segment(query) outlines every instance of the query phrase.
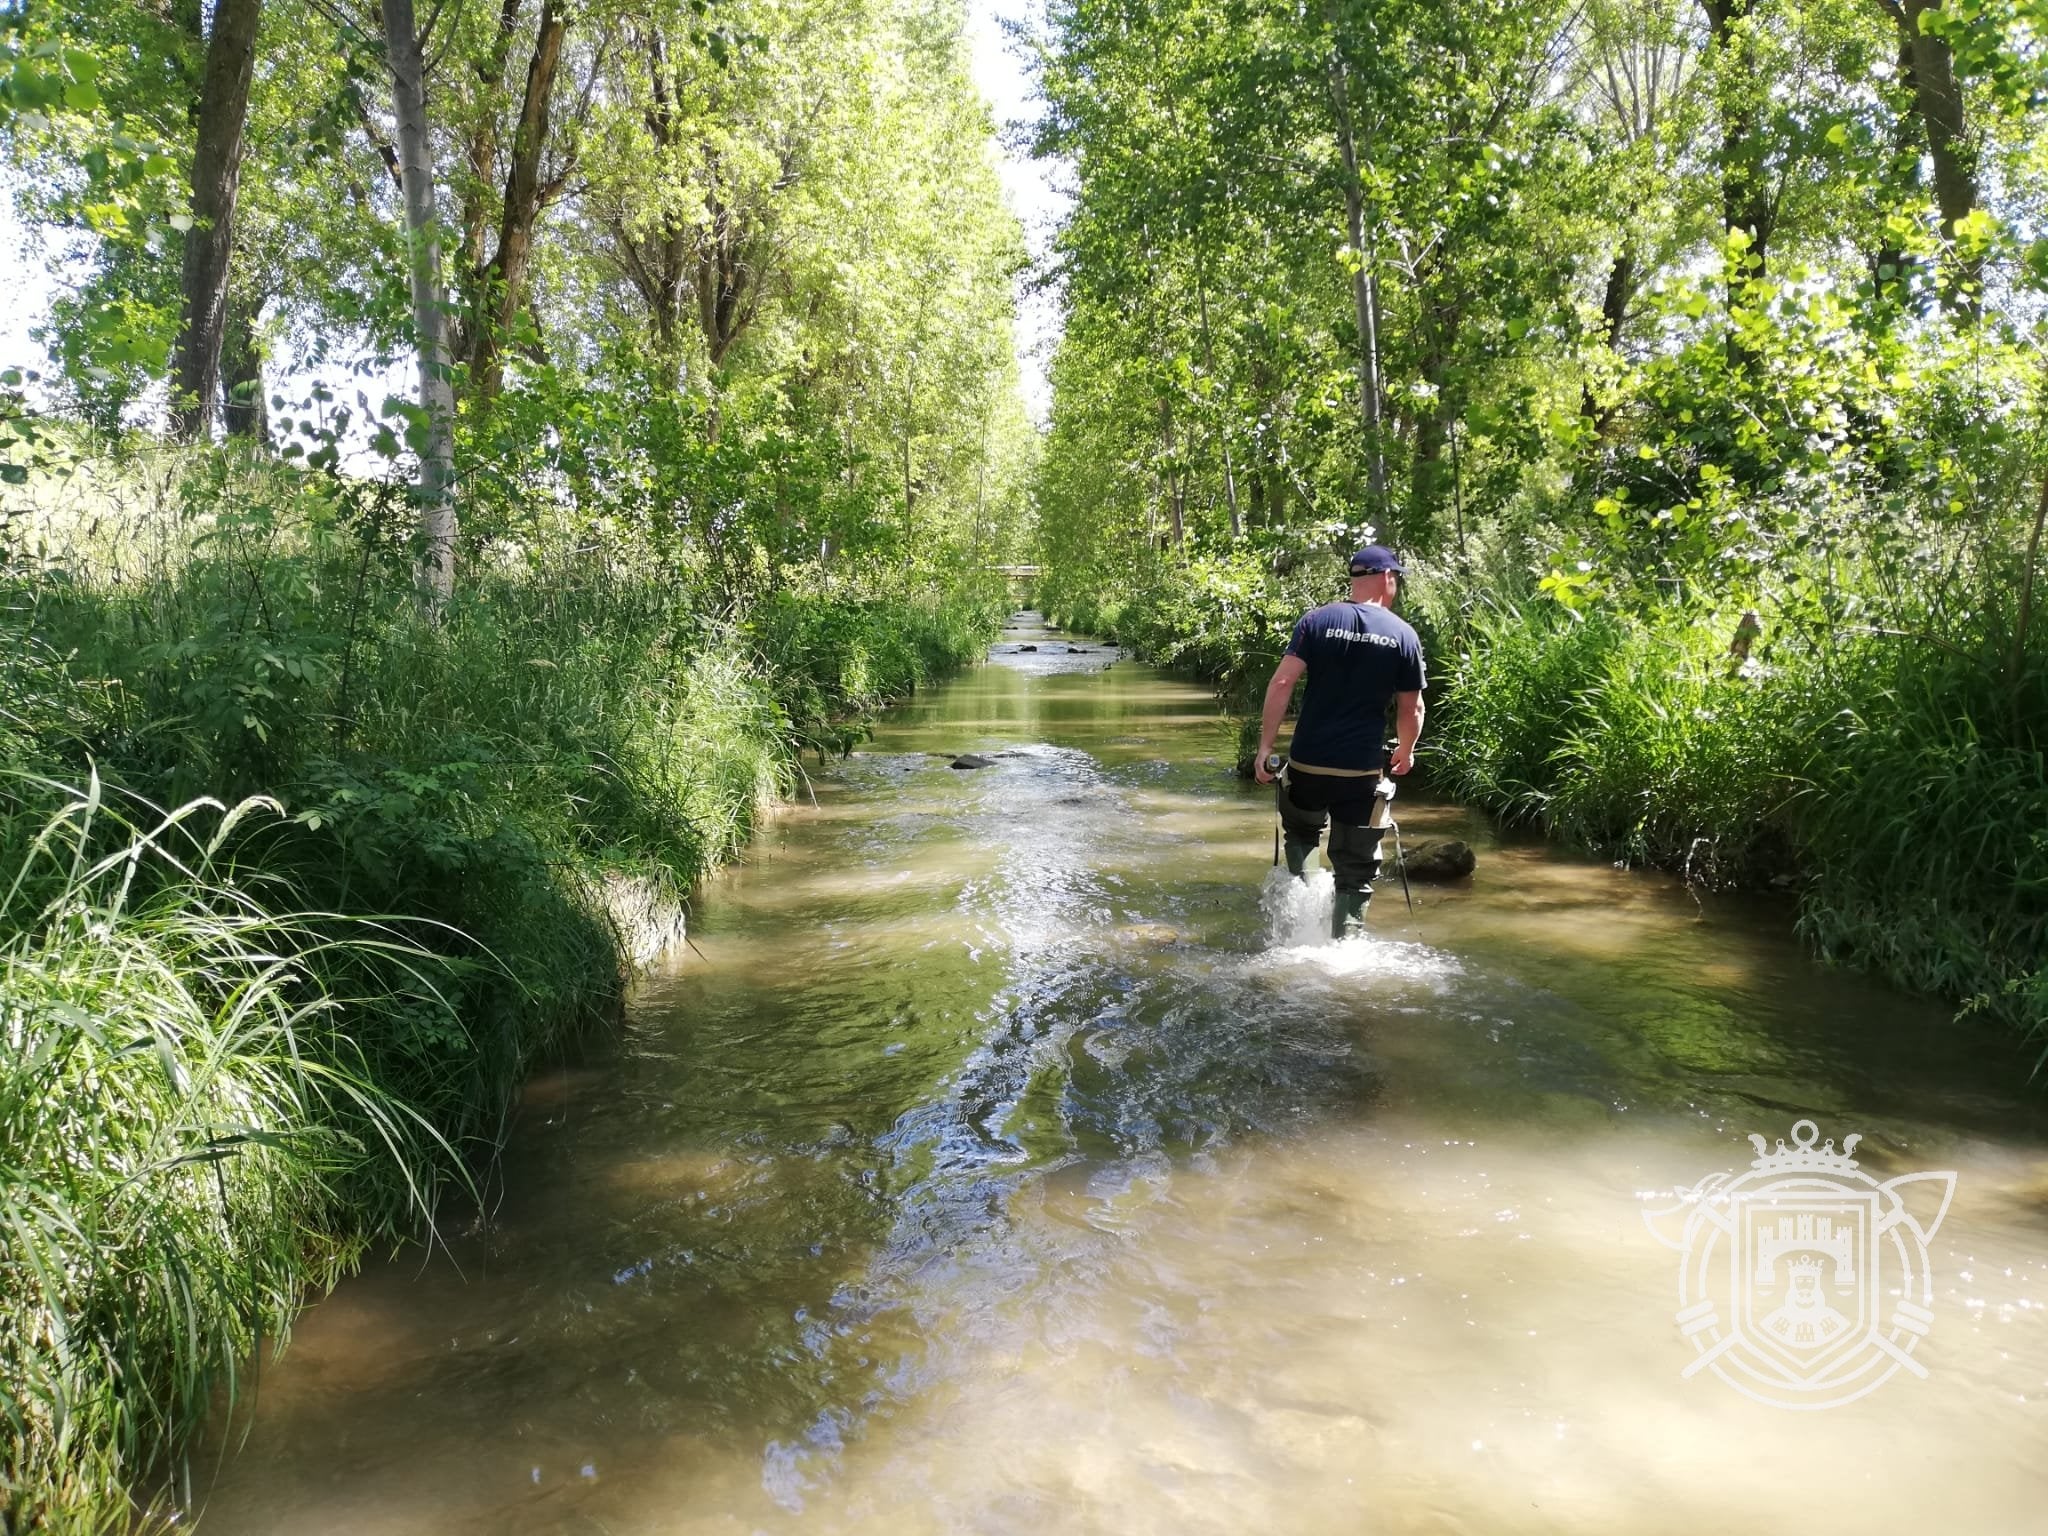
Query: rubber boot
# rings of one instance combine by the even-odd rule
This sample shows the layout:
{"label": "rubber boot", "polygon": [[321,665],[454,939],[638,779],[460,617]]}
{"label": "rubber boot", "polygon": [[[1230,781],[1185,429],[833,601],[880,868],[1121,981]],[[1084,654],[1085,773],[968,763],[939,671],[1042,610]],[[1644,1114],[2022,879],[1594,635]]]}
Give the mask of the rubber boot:
{"label": "rubber boot", "polygon": [[1366,914],[1371,898],[1370,893],[1340,891],[1335,891],[1332,918],[1332,940],[1341,940],[1362,935],[1366,929]]}
{"label": "rubber boot", "polygon": [[1288,833],[1284,839],[1284,850],[1287,867],[1291,875],[1298,880],[1305,878],[1307,861],[1318,845],[1317,840],[1301,840]]}

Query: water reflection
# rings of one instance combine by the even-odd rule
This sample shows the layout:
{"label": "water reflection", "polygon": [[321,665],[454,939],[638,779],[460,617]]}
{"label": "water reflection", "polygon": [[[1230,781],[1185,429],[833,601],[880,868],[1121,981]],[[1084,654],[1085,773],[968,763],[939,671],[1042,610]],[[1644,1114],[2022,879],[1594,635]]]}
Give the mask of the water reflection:
{"label": "water reflection", "polygon": [[[1383,893],[1368,942],[1322,945],[1328,891],[1272,877],[1270,802],[1228,778],[1230,745],[1201,692],[1080,641],[1017,629],[988,666],[913,701],[698,900],[692,953],[647,978],[614,1045],[529,1091],[495,1227],[455,1243],[455,1262],[400,1263],[355,1280],[307,1317],[202,1519],[212,1532],[1273,1531],[1597,1531],[2035,1529],[2048,1484],[2048,1168],[2031,1099],[1939,1010],[1815,969],[1783,935],[1783,914],[1699,908],[1672,884],[1497,840],[1458,809],[1402,802],[1408,836],[1456,833],[1482,849],[1470,887]],[[1866,1132],[1873,1155],[1963,1171],[1935,1256],[1942,1284],[1926,1382],[1901,1379],[1849,1410],[1793,1417],[1679,1375],[1675,1269],[1641,1224],[1636,1198],[1747,1157],[1739,1132],[1781,1132],[1795,1113]],[[951,770],[962,751],[996,756],[990,769]]]}

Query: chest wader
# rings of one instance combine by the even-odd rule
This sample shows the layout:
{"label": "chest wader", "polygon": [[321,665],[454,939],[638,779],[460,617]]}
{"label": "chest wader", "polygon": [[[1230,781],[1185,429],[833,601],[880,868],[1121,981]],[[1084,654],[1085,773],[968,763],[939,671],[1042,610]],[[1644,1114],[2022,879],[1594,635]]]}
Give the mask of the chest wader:
{"label": "chest wader", "polygon": [[1283,831],[1285,861],[1291,876],[1298,880],[1305,878],[1307,859],[1319,845],[1325,813],[1308,813],[1297,807],[1288,794],[1289,777],[1286,761],[1275,754],[1267,760],[1268,771],[1274,773],[1275,803]]}
{"label": "chest wader", "polygon": [[1285,855],[1290,874],[1302,878],[1309,854],[1317,848],[1326,820],[1330,828],[1326,857],[1334,876],[1335,892],[1332,919],[1332,937],[1340,939],[1362,933],[1374,883],[1380,874],[1382,838],[1391,818],[1392,780],[1383,774],[1373,776],[1370,811],[1364,822],[1347,819],[1359,810],[1356,798],[1343,806],[1344,815],[1333,810],[1301,808],[1290,795],[1295,769],[1283,765],[1275,781],[1276,804],[1283,829]]}

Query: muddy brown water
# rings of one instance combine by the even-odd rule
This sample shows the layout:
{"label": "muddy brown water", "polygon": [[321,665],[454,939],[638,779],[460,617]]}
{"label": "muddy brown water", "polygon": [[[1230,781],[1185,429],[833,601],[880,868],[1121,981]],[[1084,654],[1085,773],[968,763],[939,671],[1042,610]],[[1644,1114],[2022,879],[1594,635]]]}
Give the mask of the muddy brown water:
{"label": "muddy brown water", "polygon": [[[307,1313],[196,1517],[203,1534],[738,1533],[2019,1532],[2048,1530],[2048,1139],[2012,1064],[1937,1007],[1812,964],[1777,910],[1696,901],[1674,882],[1495,837],[1477,816],[1405,797],[1406,836],[1464,835],[1482,856],[1468,885],[1420,890],[1414,914],[1383,884],[1367,941],[1316,942],[1327,879],[1292,893],[1271,877],[1271,803],[1227,774],[1231,746],[1204,691],[1084,642],[1030,628],[1007,631],[988,663],[917,698],[695,900],[694,941],[638,984],[623,1030],[583,1065],[535,1081],[517,1123],[495,1225],[440,1256],[373,1267]],[[1677,1260],[1642,1220],[1645,1203],[1751,1158],[1747,1132],[1782,1138],[1798,1118],[1861,1135],[1872,1168],[1956,1170],[1956,1197],[1931,1246],[1935,1322],[1907,1370],[1847,1407],[1800,1414],[1750,1401],[1707,1373],[1683,1380]],[[962,750],[995,756],[991,769],[950,770]]]}

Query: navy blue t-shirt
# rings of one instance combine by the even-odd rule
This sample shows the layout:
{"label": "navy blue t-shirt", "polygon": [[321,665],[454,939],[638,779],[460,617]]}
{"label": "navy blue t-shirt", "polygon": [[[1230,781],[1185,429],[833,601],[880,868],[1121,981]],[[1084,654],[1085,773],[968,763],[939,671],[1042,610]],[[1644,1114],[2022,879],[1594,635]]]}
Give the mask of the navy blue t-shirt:
{"label": "navy blue t-shirt", "polygon": [[1420,641],[1412,627],[1382,605],[1337,601],[1312,610],[1297,623],[1286,653],[1306,662],[1305,690],[1289,756],[1313,767],[1368,771],[1383,767],[1388,709],[1396,693],[1421,691],[1426,686]]}

